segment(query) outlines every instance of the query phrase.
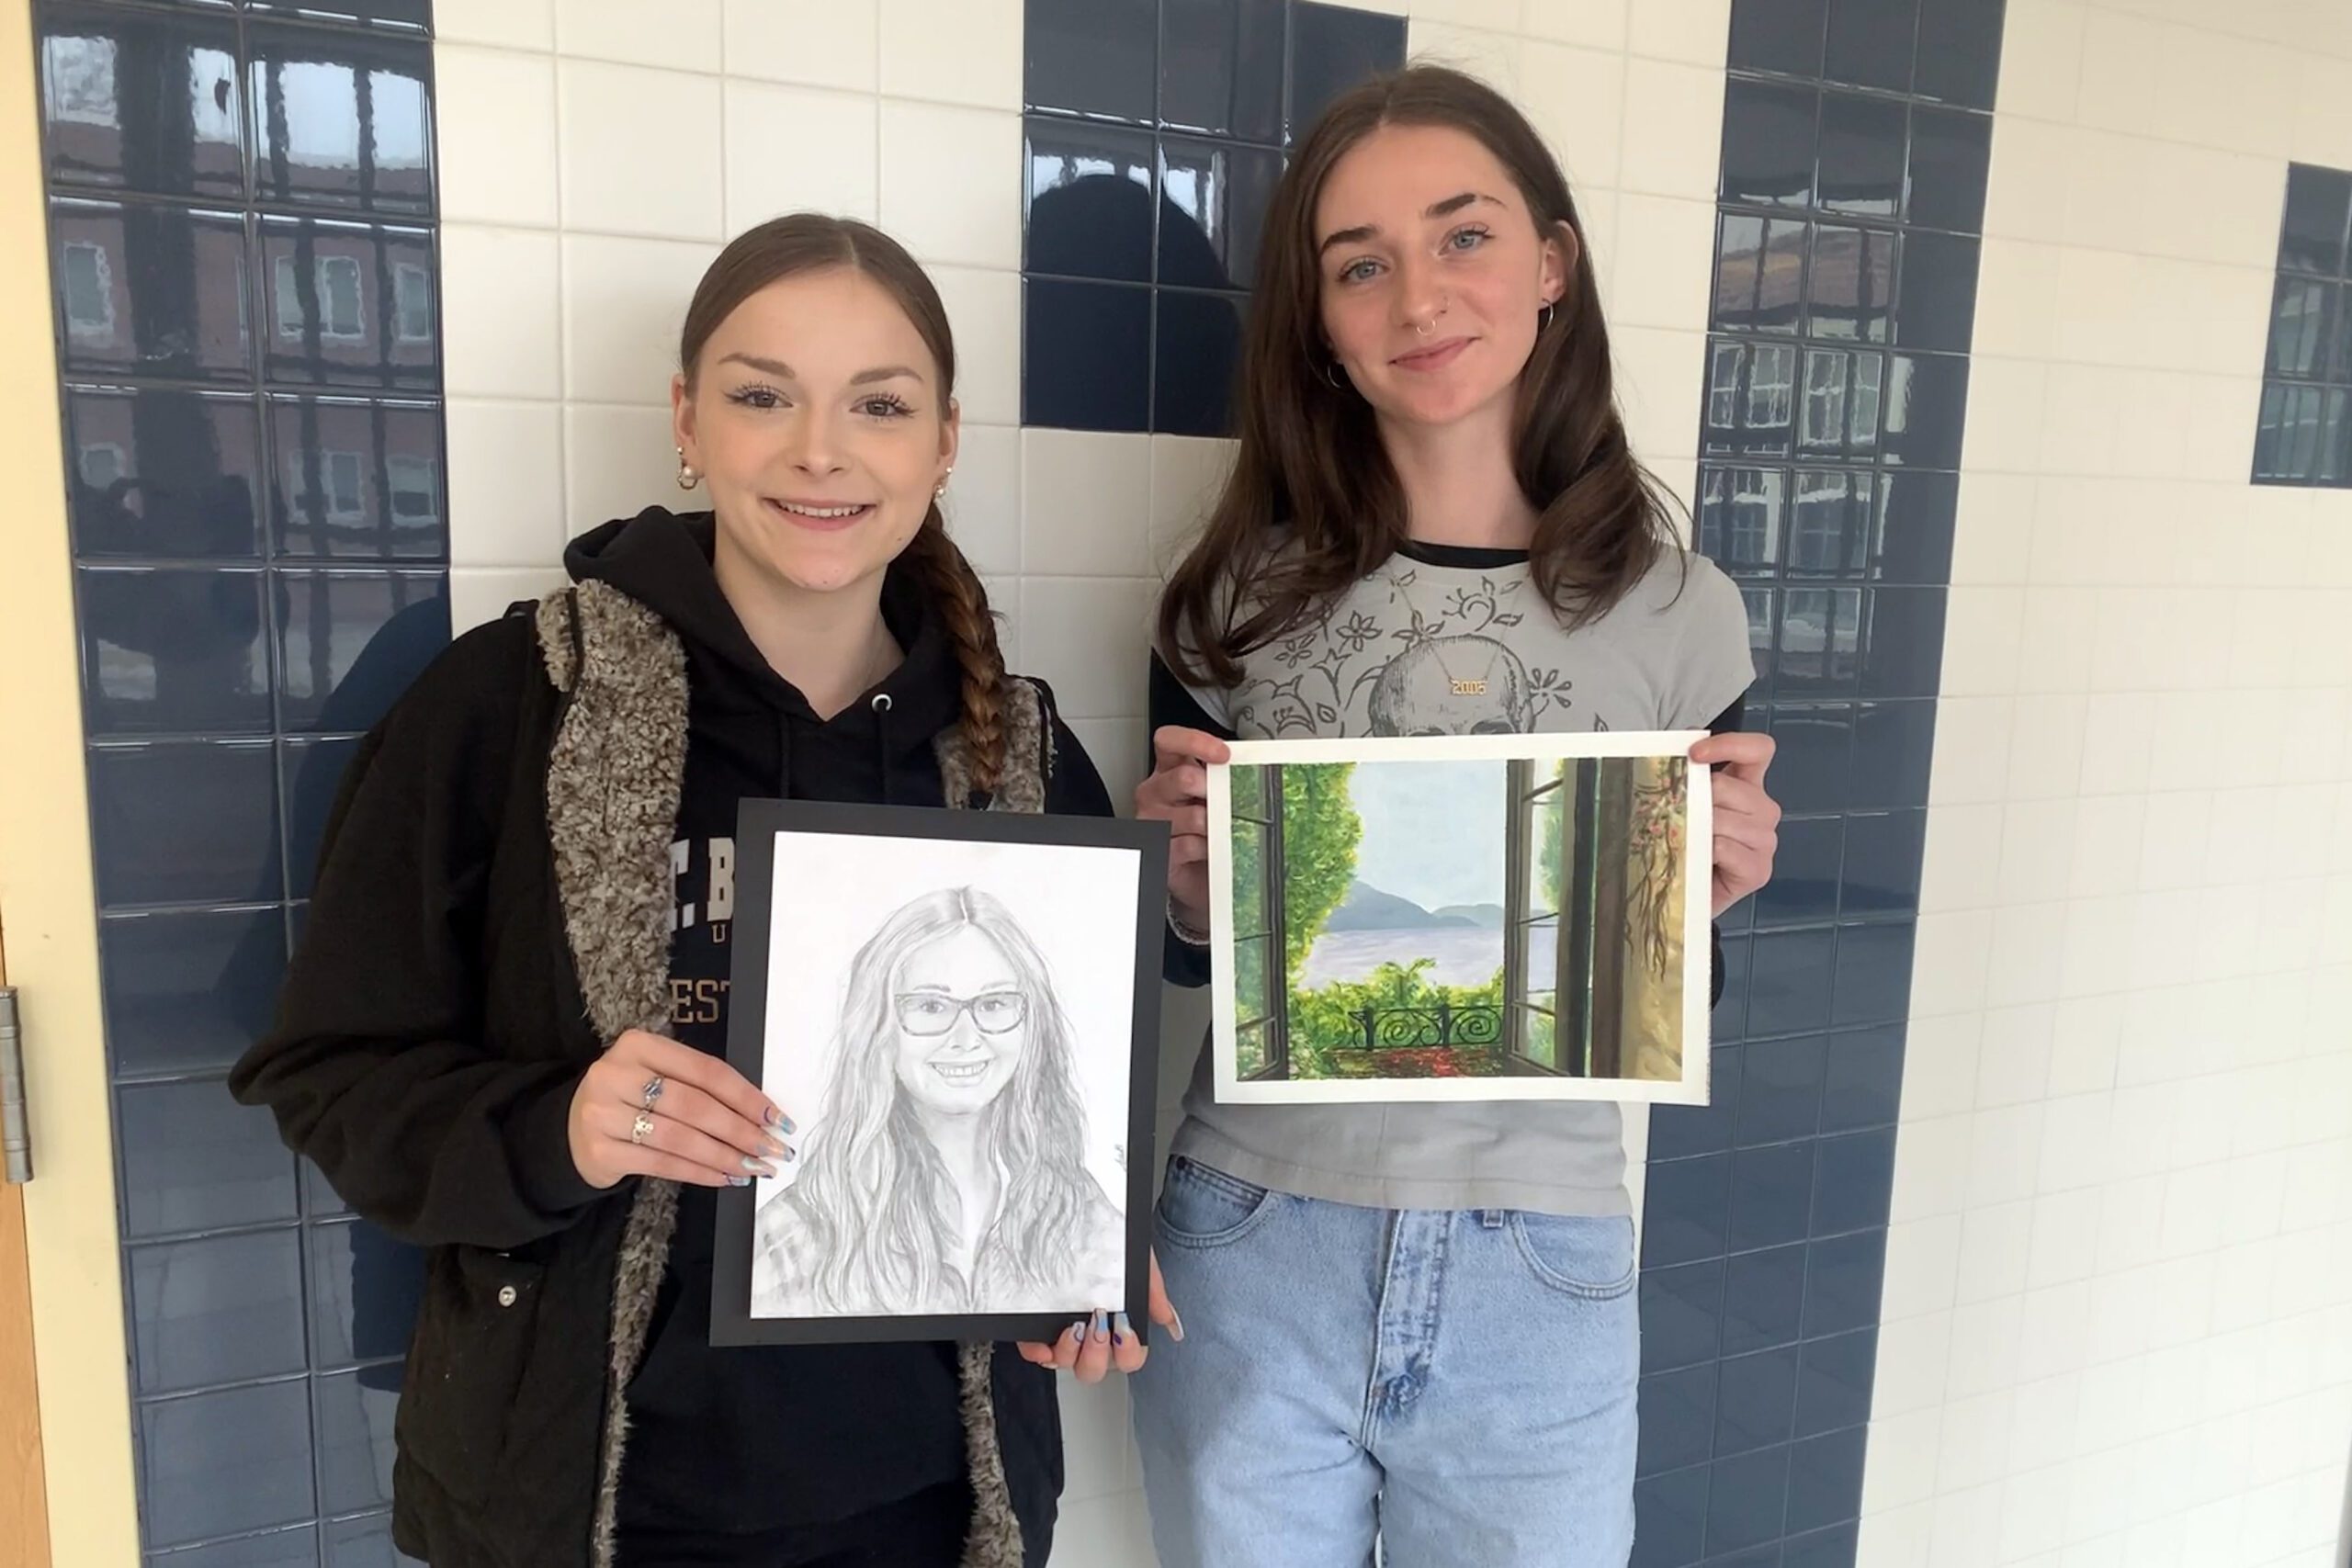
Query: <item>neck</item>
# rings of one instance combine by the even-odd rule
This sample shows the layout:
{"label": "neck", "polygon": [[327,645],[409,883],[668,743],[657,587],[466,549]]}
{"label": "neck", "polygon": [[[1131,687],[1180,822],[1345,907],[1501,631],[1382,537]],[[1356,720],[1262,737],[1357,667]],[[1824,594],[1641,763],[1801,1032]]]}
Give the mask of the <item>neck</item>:
{"label": "neck", "polygon": [[714,571],[720,588],[752,642],[773,671],[801,694],[820,719],[829,719],[846,708],[903,658],[880,613],[881,572],[836,592],[814,592],[786,582],[745,561],[724,547],[724,533],[714,555]]}
{"label": "neck", "polygon": [[972,1201],[983,1197],[984,1160],[980,1142],[981,1113],[946,1115],[919,1105],[916,1113],[948,1174],[960,1191]]}
{"label": "neck", "polygon": [[1485,408],[1441,427],[1382,421],[1382,442],[1405,492],[1408,538],[1420,543],[1507,549],[1529,548],[1538,514],[1518,484],[1512,453],[1513,396],[1508,391]]}

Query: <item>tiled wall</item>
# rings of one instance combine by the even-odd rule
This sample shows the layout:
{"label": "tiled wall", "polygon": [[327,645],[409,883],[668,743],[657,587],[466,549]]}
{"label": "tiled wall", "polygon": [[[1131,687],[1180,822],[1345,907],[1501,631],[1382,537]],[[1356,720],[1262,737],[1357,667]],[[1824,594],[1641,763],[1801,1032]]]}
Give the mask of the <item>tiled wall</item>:
{"label": "tiled wall", "polygon": [[2352,1407],[2352,801],[2351,498],[2339,491],[2249,486],[2290,163],[2352,168],[2352,12],[2336,6],[2008,0],[1987,199],[1969,400],[1860,1543],[1873,1568],[1985,1563],[2341,1566]]}
{"label": "tiled wall", "polygon": [[2278,272],[2254,459],[2255,482],[2352,488],[2352,172],[2300,163],[2290,164],[2279,235]]}
{"label": "tiled wall", "polygon": [[448,639],[428,17],[424,0],[247,4],[233,8],[47,3],[36,8],[53,279],[83,665],[91,816],[117,1143],[143,1544],[187,1563],[385,1563],[392,1410],[414,1280],[413,1257],[356,1222],[286,1153],[266,1113],[235,1107],[220,1080],[267,1017],[334,785],[357,736]]}

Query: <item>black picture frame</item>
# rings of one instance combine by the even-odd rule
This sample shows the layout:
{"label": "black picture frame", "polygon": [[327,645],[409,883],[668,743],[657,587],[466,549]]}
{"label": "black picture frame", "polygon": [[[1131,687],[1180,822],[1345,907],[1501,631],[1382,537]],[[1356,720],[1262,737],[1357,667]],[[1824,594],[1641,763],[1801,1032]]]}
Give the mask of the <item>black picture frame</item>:
{"label": "black picture frame", "polygon": [[[755,1085],[764,1077],[777,834],[790,832],[1130,851],[1136,855],[1133,998],[1124,1193],[1126,1313],[1136,1334],[1148,1340],[1148,1258],[1154,1181],[1161,970],[1164,947],[1168,831],[1165,823],[1124,819],[745,798],[738,813],[735,919],[727,1051],[729,1062]],[[749,1306],[755,1241],[756,1188],[726,1188],[717,1193],[710,1339],[714,1346],[947,1340],[1052,1341],[1097,1303],[1073,1303],[1070,1312],[792,1317],[754,1317]]]}

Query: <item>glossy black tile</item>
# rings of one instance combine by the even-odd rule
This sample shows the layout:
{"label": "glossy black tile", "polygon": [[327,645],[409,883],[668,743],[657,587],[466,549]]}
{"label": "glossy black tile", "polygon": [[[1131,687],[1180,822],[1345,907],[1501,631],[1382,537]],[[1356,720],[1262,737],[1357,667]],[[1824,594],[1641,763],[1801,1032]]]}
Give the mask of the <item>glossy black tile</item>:
{"label": "glossy black tile", "polygon": [[1158,74],[1157,51],[1159,0],[1026,0],[1024,10],[1024,95],[1027,107],[1148,125],[1153,118]]}
{"label": "glossy black tile", "polygon": [[1751,705],[1766,703],[1774,695],[1773,679],[1779,609],[1777,591],[1771,588],[1743,584],[1739,590],[1748,624],[1749,646],[1756,676],[1747,696]]}
{"label": "glossy black tile", "polygon": [[[318,1528],[306,1523],[277,1529],[257,1535],[248,1535],[163,1553],[150,1553],[143,1558],[144,1568],[318,1568]],[[183,5],[196,0],[178,0]]]}
{"label": "glossy black tile", "polygon": [[1788,474],[1782,469],[1708,466],[1702,470],[1698,544],[1700,550],[1734,576],[1770,577],[1777,573],[1787,505]]}
{"label": "glossy black tile", "polygon": [[1802,1310],[1805,1258],[1803,1245],[1790,1245],[1733,1255],[1727,1259],[1723,1326],[1723,1348],[1724,1355],[1738,1355],[1793,1343],[1798,1339]]}
{"label": "glossy black tile", "polygon": [[1839,911],[1847,919],[1912,916],[1917,913],[1924,839],[1925,814],[1917,810],[1854,815],[1846,821],[1846,850],[1838,896]]}
{"label": "glossy black tile", "polygon": [[260,421],[250,394],[92,388],[71,390],[64,399],[72,463],[69,494],[75,555],[82,557],[250,558],[259,556]]}
{"label": "glossy black tile", "polygon": [[277,902],[281,898],[277,814],[271,743],[266,740],[195,740],[95,746],[88,752],[94,864],[101,908],[152,903]]}
{"label": "glossy black tile", "polygon": [[1815,124],[1821,96],[1815,88],[1733,78],[1726,84],[1722,152],[1721,199],[1752,205],[1808,207],[1815,198]]}
{"label": "glossy black tile", "polygon": [[1966,354],[1972,346],[1981,245],[1976,237],[1913,230],[1904,242],[1895,341],[1909,349]]}
{"label": "glossy black tile", "polygon": [[429,29],[432,22],[432,0],[243,0],[249,10],[311,17],[340,18],[379,26],[389,30],[419,31]]}
{"label": "glossy black tile", "polygon": [[1886,343],[1892,334],[1896,239],[1894,232],[1824,224],[1814,229],[1806,291],[1805,329],[1813,337],[1875,343]]}
{"label": "glossy black tile", "polygon": [[1931,697],[1938,694],[1948,590],[1939,587],[1876,586],[1868,591],[1867,613],[1869,626],[1863,672],[1863,693],[1872,697]]}
{"label": "glossy black tile", "polygon": [[2258,417],[2253,476],[2256,482],[2303,484],[2315,481],[2321,470],[2321,441],[2326,427],[2326,389],[2268,381],[2264,387]]}
{"label": "glossy black tile", "polygon": [[1774,797],[1792,814],[1836,811],[1847,805],[1849,768],[1856,732],[1856,713],[1851,704],[1776,704],[1768,726],[1778,746],[1772,774]]}
{"label": "glossy black tile", "polygon": [[1160,289],[1156,298],[1152,430],[1161,433],[1203,436],[1224,436],[1232,434],[1231,405],[1240,357],[1248,296]]}
{"label": "glossy black tile", "polygon": [[1345,6],[1295,0],[1291,8],[1291,42],[1286,123],[1288,141],[1301,138],[1332,99],[1374,74],[1398,69],[1404,62],[1407,39],[1406,17],[1373,14]]}
{"label": "glossy black tile", "polygon": [[51,202],[51,284],[57,297],[62,367],[69,377],[142,376],[248,385],[254,376],[249,339],[246,220],[240,213],[145,203],[121,204],[60,197]]}
{"label": "glossy black tile", "polygon": [[1715,1364],[1710,1362],[1642,1379],[1638,1387],[1636,1474],[1645,1476],[1704,1462],[1712,1457],[1715,1425]]}
{"label": "glossy black tile", "polygon": [[1744,1064],[1741,1048],[1718,1041],[1712,1052],[1709,1075],[1709,1100],[1705,1106],[1655,1106],[1652,1111],[1648,1158],[1665,1160],[1722,1151],[1730,1147],[1733,1123],[1738,1109]]}
{"label": "glossy black tile", "polygon": [[1776,653],[1775,691],[1779,696],[1820,696],[1851,694],[1860,681],[1863,593],[1860,588],[1790,587],[1782,591],[1783,609]]}
{"label": "glossy black tile", "polygon": [[314,1224],[307,1228],[311,1346],[315,1367],[336,1368],[398,1358],[406,1350],[424,1285],[424,1253],[395,1240],[365,1220]]}
{"label": "glossy black tile", "polygon": [[140,1442],[137,1446],[145,1545],[164,1547],[310,1519],[314,1505],[308,1381],[297,1379],[145,1404],[139,1406]]}
{"label": "glossy black tile", "polygon": [[1913,224],[1974,234],[1981,232],[1988,170],[1992,120],[1989,115],[1923,106],[1912,111],[1908,219]]}
{"label": "glossy black tile", "polygon": [[1706,423],[1702,443],[1706,455],[1736,455],[1761,457],[1787,457],[1792,447],[1799,352],[1793,344],[1775,343],[1741,344],[1718,340],[1711,344]]}
{"label": "glossy black tile", "polygon": [[[1644,1374],[1714,1360],[1722,1352],[1721,1328],[1724,1297],[1724,1263],[1721,1257],[1685,1265],[1659,1267],[1654,1260],[1646,1237],[1648,1220],[1645,1220],[1645,1255],[1638,1285]],[[1720,1180],[1722,1162],[1716,1162]]]}
{"label": "glossy black tile", "polygon": [[1023,423],[1027,426],[1139,432],[1148,429],[1151,293],[1147,288],[1033,278],[1024,280]]}
{"label": "glossy black tile", "polygon": [[1792,1345],[1757,1354],[1727,1358],[1720,1363],[1716,1409],[1715,1456],[1725,1457],[1788,1441],[1792,1433],[1798,1368],[1798,1347]]}
{"label": "glossy black tile", "polygon": [[1785,570],[1791,578],[1860,578],[1869,571],[1878,478],[1869,469],[1801,469],[1794,474],[1793,525],[1789,536]]}
{"label": "glossy black tile", "polygon": [[1700,1560],[1704,1549],[1709,1472],[1705,1466],[1640,1479],[1635,1485],[1636,1529],[1629,1568],[1687,1568]]}
{"label": "glossy black tile", "polygon": [[272,547],[280,558],[368,558],[447,561],[448,551],[442,412],[436,403],[347,398],[273,396],[270,400]]}
{"label": "glossy black tile", "polygon": [[2283,273],[2277,278],[2271,310],[2265,374],[2277,378],[2295,380],[2327,380],[2337,378],[2339,324],[2344,310],[2345,285]]}
{"label": "glossy black tile", "polygon": [[1950,582],[1959,479],[1956,473],[1915,469],[1878,473],[1875,482],[1877,507],[1872,549],[1874,577],[1887,583],[1938,584]]}
{"label": "glossy black tile", "polygon": [[1749,214],[1724,213],[1719,220],[1713,307],[1711,325],[1721,331],[1793,333],[1799,327],[1805,265],[1806,224],[1800,219],[1768,219]]}
{"label": "glossy black tile", "polygon": [[347,29],[282,26],[254,19],[245,28],[256,195],[276,203],[391,215],[429,216],[433,207],[432,129],[429,101],[430,44],[422,38],[371,37]]}
{"label": "glossy black tile", "polygon": [[1894,1124],[1896,1119],[1905,1048],[1905,1030],[1900,1024],[1844,1032],[1831,1035],[1820,1123],[1825,1134]]}
{"label": "glossy black tile", "polygon": [[1808,347],[1804,352],[1798,438],[1799,456],[1817,460],[1869,457],[1882,446],[1887,411],[1887,356],[1874,351]]}
{"label": "glossy black tile", "polygon": [[1747,1034],[1749,1040],[1815,1032],[1829,1024],[1835,932],[1825,930],[1758,933],[1752,940]]}
{"label": "glossy black tile", "polygon": [[228,17],[139,12],[123,7],[51,4],[40,8],[36,21],[47,174],[51,186],[96,186],[172,197],[242,200],[245,184],[235,24]]}
{"label": "glossy black tile", "polygon": [[1936,0],[1921,6],[1912,90],[1916,95],[1956,106],[1983,110],[1994,108],[2003,32],[2005,0]]}
{"label": "glossy black tile", "polygon": [[136,1247],[128,1249],[133,1362],[138,1393],[153,1395],[301,1371],[305,1365],[300,1248],[294,1229],[278,1229]]}
{"label": "glossy black tile", "polygon": [[1028,273],[1148,282],[1152,275],[1156,165],[1155,141],[1150,132],[1034,114],[1026,118],[1025,269]]}
{"label": "glossy black tile", "polygon": [[123,1235],[130,1239],[293,1219],[297,1202],[293,1157],[280,1142],[268,1110],[238,1105],[220,1080],[124,1086],[117,1090],[118,1134],[123,1175]]}
{"label": "glossy black tile", "polygon": [[[1726,934],[1721,942],[1723,982],[1721,993],[1711,1018],[1711,1029],[1715,1041],[1731,1043],[1744,1038],[1750,964],[1750,940],[1746,934]],[[1745,900],[1740,908],[1748,908]]]}
{"label": "glossy black tile", "polygon": [[1956,470],[1961,463],[1970,360],[1960,355],[1896,354],[1888,357],[1883,408],[1883,460],[1891,465]]}
{"label": "glossy black tile", "polygon": [[1796,1437],[1804,1438],[1864,1424],[1869,1418],[1877,1349],[1877,1330],[1868,1329],[1807,1342],[1803,1352],[1797,1399]]}
{"label": "glossy black tile", "polygon": [[304,1213],[311,1219],[348,1214],[349,1209],[315,1165],[307,1159],[299,1160]]}
{"label": "glossy black tile", "polygon": [[260,253],[264,284],[265,374],[274,382],[426,392],[439,389],[440,360],[433,235],[428,230],[379,227],[347,221],[267,217],[260,220]]}
{"label": "glossy black tile", "polygon": [[1792,1450],[1785,1529],[1792,1532],[1805,1531],[1859,1518],[1868,1428],[1858,1425],[1798,1442]]}
{"label": "glossy black tile", "polygon": [[1646,1172],[1643,1236],[1643,1266],[1647,1270],[1720,1256],[1724,1252],[1729,1197],[1730,1160],[1725,1156],[1709,1156],[1692,1159],[1656,1163]]}
{"label": "glossy black tile", "polygon": [[355,733],[370,728],[450,640],[447,575],[438,572],[345,570],[300,572],[282,570],[273,574],[279,665],[278,716],[281,729]]}
{"label": "glossy black tile", "polygon": [[2352,172],[2305,164],[2289,165],[2279,249],[2279,268],[2340,278],[2352,270]]}
{"label": "glossy black tile", "polygon": [[1828,0],[1739,0],[1731,8],[1727,64],[1731,69],[1770,72],[1816,80],[1822,73]]}
{"label": "glossy black tile", "polygon": [[1822,97],[1819,140],[1818,200],[1823,209],[1849,215],[1893,219],[1902,212],[1905,174],[1905,130],[1906,109],[1902,102],[1830,91]]}
{"label": "glossy black tile", "polygon": [[1858,1568],[1858,1526],[1850,1523],[1788,1538],[1782,1544],[1781,1568]]}
{"label": "glossy black tile", "polygon": [[264,574],[257,570],[208,568],[87,567],[77,570],[87,728],[94,737],[163,732],[266,732],[269,726],[269,675],[266,643],[259,632]]}
{"label": "glossy black tile", "polygon": [[297,737],[280,740],[280,761],[287,839],[286,862],[288,897],[297,899],[307,898],[311,892],[323,833],[345,770],[361,743],[356,736],[313,739]]}
{"label": "glossy black tile", "polygon": [[1935,704],[1925,699],[1895,702],[1868,702],[1859,705],[1851,717],[1853,747],[1848,804],[1856,809],[1888,809],[1911,807],[1925,799],[1932,754]]}
{"label": "glossy black tile", "polygon": [[1816,1175],[1811,1229],[1814,1235],[1829,1235],[1886,1224],[1893,1172],[1894,1133],[1892,1127],[1821,1138],[1815,1153]]}
{"label": "glossy black tile", "polygon": [[1736,1151],[1733,1156],[1730,1247],[1735,1251],[1771,1247],[1803,1240],[1806,1236],[1808,1213],[1814,1183],[1815,1147],[1811,1142],[1798,1142]]}
{"label": "glossy black tile", "polygon": [[1885,1231],[1872,1229],[1810,1242],[1804,1333],[1810,1339],[1871,1326],[1878,1321],[1884,1272]]}
{"label": "glossy black tile", "polygon": [[2329,486],[2352,485],[2352,389],[2330,389],[2323,400],[2317,458],[2313,476],[2315,483]]}
{"label": "glossy black tile", "polygon": [[1274,151],[1170,136],[1160,139],[1161,186],[1165,201],[1160,216],[1157,275],[1159,284],[1215,289],[1248,288],[1254,283],[1265,215],[1283,168],[1283,156]]}
{"label": "glossy black tile", "polygon": [[1756,895],[1755,924],[1758,930],[1828,922],[1837,916],[1844,844],[1844,818],[1834,816],[1785,820],[1781,825],[1771,881]]}
{"label": "glossy black tile", "polygon": [[325,1523],[322,1528],[326,1568],[423,1568],[422,1564],[400,1552],[391,1541],[390,1514],[380,1513]]}
{"label": "glossy black tile", "polygon": [[1759,1146],[1813,1135],[1817,1129],[1826,1053],[1826,1038],[1815,1035],[1752,1042],[1741,1048],[1746,1060],[1742,1099],[1735,1137],[1740,1147]]}
{"label": "glossy black tile", "polygon": [[1287,12],[1283,0],[1160,0],[1159,119],[1168,128],[1273,145],[1282,143]]}
{"label": "glossy black tile", "polygon": [[1762,1545],[1777,1539],[1782,1531],[1789,1467],[1790,1450],[1784,1445],[1714,1462],[1711,1467],[1708,1505],[1707,1550],[1712,1555]]}
{"label": "glossy black tile", "polygon": [[1839,1027],[1868,1025],[1899,1021],[1906,1015],[1915,942],[1911,922],[1843,926],[1839,931],[1832,1020]]}
{"label": "glossy black tile", "polygon": [[1902,93],[1911,89],[1914,47],[1923,9],[1919,0],[1830,0],[1823,74],[1831,82]]}
{"label": "glossy black tile", "polygon": [[394,1444],[394,1420],[399,1391],[397,1379],[362,1372],[340,1372],[319,1377],[312,1382],[315,1405],[313,1442],[317,1452],[321,1510],[325,1513],[343,1513],[390,1504]]}
{"label": "glossy black tile", "polygon": [[124,1076],[225,1071],[268,1026],[286,964],[287,948],[282,911],[274,905],[254,908],[199,909],[111,916],[100,921],[100,949],[108,1040],[115,1072]]}

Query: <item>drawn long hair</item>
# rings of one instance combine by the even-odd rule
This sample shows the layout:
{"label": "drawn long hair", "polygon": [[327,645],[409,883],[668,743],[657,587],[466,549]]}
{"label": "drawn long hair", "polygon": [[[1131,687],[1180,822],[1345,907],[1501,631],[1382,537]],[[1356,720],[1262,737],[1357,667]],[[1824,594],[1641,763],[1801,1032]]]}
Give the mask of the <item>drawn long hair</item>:
{"label": "drawn long hair", "polygon": [[[946,1296],[972,1305],[1066,1284],[1075,1268],[1094,1185],[1083,1164],[1085,1112],[1073,1076],[1071,1032],[1042,953],[1001,903],[985,892],[967,887],[930,892],[898,909],[859,950],[851,965],[838,1037],[838,1055],[821,1119],[809,1134],[803,1173],[780,1200],[800,1222],[802,1257],[776,1259],[787,1276],[804,1281],[817,1309],[828,1313],[895,1313]],[[980,1145],[1000,1183],[998,1213],[979,1241],[970,1279],[951,1263],[961,1199],[899,1080],[895,997],[906,965],[918,951],[967,927],[989,938],[1008,961],[1027,1004],[1026,1040],[1011,1079],[981,1113]]]}

